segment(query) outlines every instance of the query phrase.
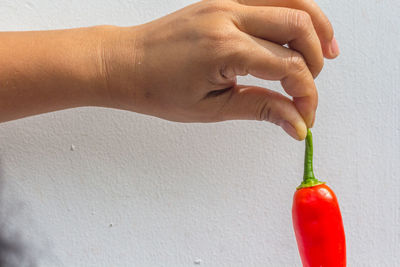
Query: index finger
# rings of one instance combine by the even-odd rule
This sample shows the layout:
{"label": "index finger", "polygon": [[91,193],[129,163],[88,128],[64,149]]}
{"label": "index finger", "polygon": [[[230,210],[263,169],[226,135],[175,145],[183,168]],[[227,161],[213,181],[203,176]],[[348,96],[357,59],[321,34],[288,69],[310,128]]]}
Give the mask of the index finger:
{"label": "index finger", "polygon": [[323,53],[326,58],[333,58],[337,57],[339,53],[339,49],[335,38],[333,28],[328,18],[314,0],[232,0],[241,4],[255,6],[271,6],[284,7],[302,10],[306,12],[310,15],[315,29],[320,40]]}

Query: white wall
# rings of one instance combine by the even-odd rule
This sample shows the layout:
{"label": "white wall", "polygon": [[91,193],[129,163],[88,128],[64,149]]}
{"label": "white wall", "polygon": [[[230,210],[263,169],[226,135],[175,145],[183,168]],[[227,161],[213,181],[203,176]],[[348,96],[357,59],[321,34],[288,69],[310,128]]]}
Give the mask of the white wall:
{"label": "white wall", "polygon": [[[291,197],[302,176],[303,144],[290,139],[276,126],[259,122],[230,122],[215,124],[178,124],[127,112],[92,108],[84,108],[37,116],[0,125],[0,153],[2,185],[2,222],[13,239],[16,233],[25,245],[25,251],[41,266],[194,266],[201,259],[200,266],[301,266],[291,225]],[[317,81],[320,97],[320,104],[315,129],[315,166],[317,176],[331,185],[340,200],[347,236],[349,266],[400,266],[400,15],[400,2],[396,0],[346,0],[326,1],[318,1],[332,20],[342,53],[338,60],[329,61]],[[0,30],[50,29],[101,24],[131,25],[145,22],[191,3],[183,0],[99,0],[95,1],[1,0],[0,5]],[[247,77],[245,82],[271,86]]]}

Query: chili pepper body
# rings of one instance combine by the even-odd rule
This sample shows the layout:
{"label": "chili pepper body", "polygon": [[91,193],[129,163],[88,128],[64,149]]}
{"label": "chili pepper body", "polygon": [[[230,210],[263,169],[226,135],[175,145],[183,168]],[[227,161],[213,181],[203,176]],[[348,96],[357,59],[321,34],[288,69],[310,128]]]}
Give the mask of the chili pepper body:
{"label": "chili pepper body", "polygon": [[346,256],[345,237],[342,219],[337,199],[333,191],[325,184],[315,186],[306,188],[302,188],[296,191],[294,196],[292,213],[293,223],[295,233],[298,247],[302,262],[304,267],[342,267],[346,266]]}
{"label": "chili pepper body", "polygon": [[310,130],[308,132],[306,142],[305,164],[303,181],[294,194],[292,209],[292,219],[300,256],[304,267],[346,267],[346,255],[345,234],[339,205],[335,194],[329,187],[315,178],[313,171],[313,166],[312,162],[313,152],[312,136]]}

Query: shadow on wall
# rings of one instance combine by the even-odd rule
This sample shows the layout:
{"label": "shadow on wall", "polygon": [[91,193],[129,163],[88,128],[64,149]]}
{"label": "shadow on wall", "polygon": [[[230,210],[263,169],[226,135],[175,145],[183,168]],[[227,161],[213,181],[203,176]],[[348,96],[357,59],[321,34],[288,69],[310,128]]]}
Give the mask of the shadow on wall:
{"label": "shadow on wall", "polygon": [[32,252],[29,248],[25,243],[23,239],[17,231],[11,229],[11,218],[18,210],[18,206],[17,204],[14,206],[7,203],[4,198],[5,184],[2,165],[0,160],[0,267],[33,267],[37,266],[36,261]]}

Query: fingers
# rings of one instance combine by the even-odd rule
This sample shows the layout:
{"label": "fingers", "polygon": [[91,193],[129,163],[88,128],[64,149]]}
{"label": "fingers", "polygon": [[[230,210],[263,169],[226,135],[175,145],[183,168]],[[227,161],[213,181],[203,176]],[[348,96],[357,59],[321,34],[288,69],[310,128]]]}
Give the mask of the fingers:
{"label": "fingers", "polygon": [[300,53],[274,43],[250,36],[246,36],[242,42],[242,45],[237,47],[231,58],[228,60],[229,64],[225,76],[240,75],[245,75],[250,74],[256,77],[267,80],[280,80],[284,89],[293,99],[294,104],[308,127],[312,127],[315,116],[318,101],[316,88],[313,77],[307,66],[306,62]]}
{"label": "fingers", "polygon": [[307,132],[307,128],[301,116],[292,101],[281,94],[264,88],[243,86],[236,86],[229,92],[208,101],[214,101],[214,103],[209,103],[223,108],[219,111],[221,120],[233,120],[242,119],[268,121],[280,126],[284,130],[291,136],[298,140],[303,140],[306,136]]}
{"label": "fingers", "polygon": [[334,36],[334,32],[331,24],[329,20],[319,7],[314,0],[232,0],[238,2],[245,5],[256,6],[268,6],[285,7],[293,9],[303,10],[309,14],[313,23],[315,29],[319,37],[324,56],[331,59],[337,57],[339,54],[339,50],[337,42]]}
{"label": "fingers", "polygon": [[289,47],[299,52],[305,57],[308,67],[315,78],[322,69],[324,62],[320,42],[313,26],[311,18],[306,12],[294,9],[270,7],[242,7],[239,12],[242,14],[237,19],[237,25],[239,29],[250,35],[281,44],[289,43]]}

